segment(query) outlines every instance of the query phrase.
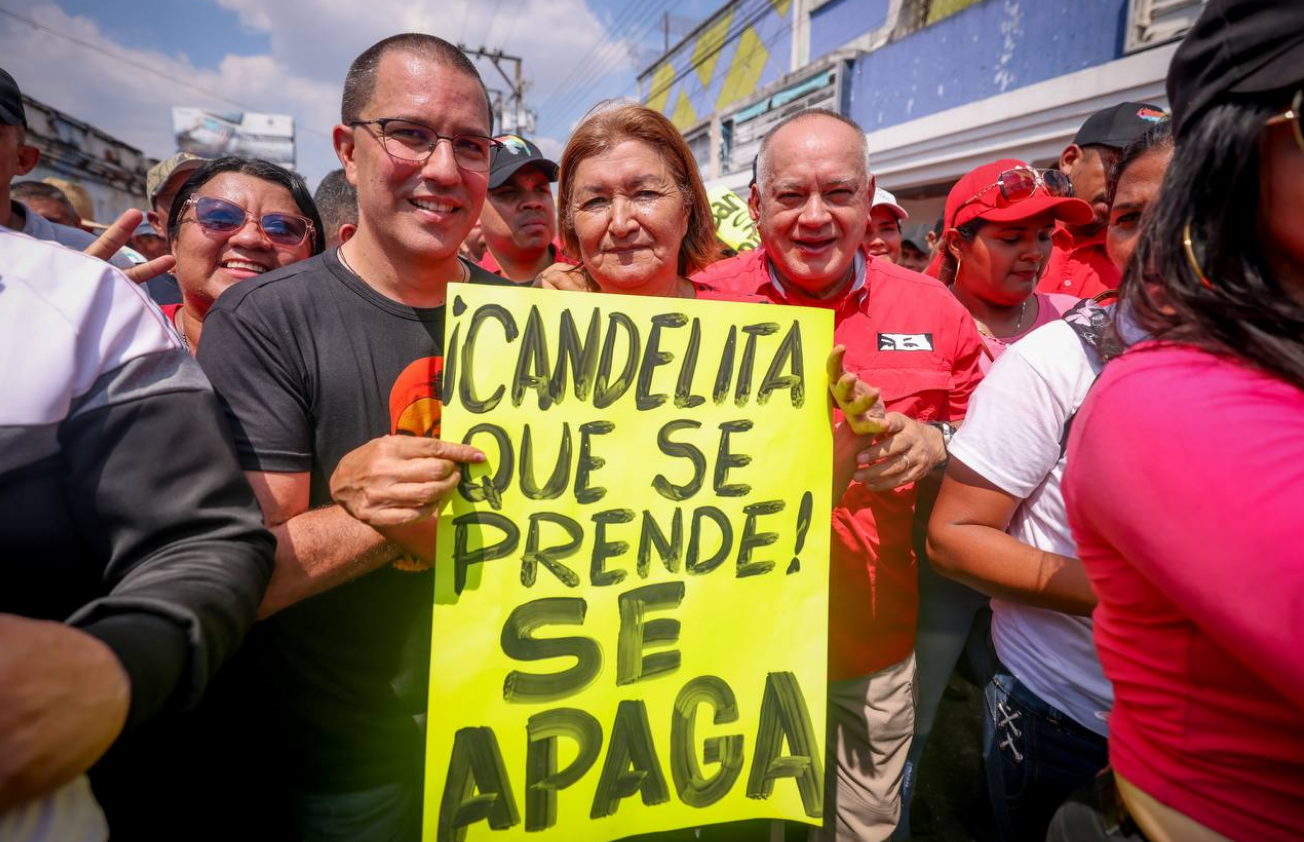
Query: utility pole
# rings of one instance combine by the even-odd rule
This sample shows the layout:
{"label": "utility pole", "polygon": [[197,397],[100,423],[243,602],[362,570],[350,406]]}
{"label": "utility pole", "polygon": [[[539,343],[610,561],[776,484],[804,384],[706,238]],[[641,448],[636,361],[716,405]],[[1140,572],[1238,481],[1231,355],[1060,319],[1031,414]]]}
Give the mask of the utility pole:
{"label": "utility pole", "polygon": [[[505,105],[500,96],[494,104],[495,115],[498,131],[527,134],[533,134],[535,126],[535,113],[525,108],[524,98],[528,83],[523,79],[522,58],[506,54],[501,49],[491,50],[483,46],[476,50],[459,43],[458,47],[465,55],[489,60],[498,71],[506,83],[510,91]],[[511,76],[503,65],[506,61],[512,63],[514,67]]]}
{"label": "utility pole", "polygon": [[670,15],[668,11],[663,14],[662,29],[663,27],[664,43],[663,54],[669,52],[670,42]]}

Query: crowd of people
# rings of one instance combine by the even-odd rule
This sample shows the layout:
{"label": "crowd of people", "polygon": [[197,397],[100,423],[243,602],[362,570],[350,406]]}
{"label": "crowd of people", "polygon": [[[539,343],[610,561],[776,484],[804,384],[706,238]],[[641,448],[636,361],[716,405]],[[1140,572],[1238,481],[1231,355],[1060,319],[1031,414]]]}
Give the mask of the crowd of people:
{"label": "crowd of people", "polygon": [[[37,164],[16,79],[0,69],[0,368],[0,552],[0,840],[253,838],[398,842],[419,838],[437,510],[482,451],[440,438],[439,381],[449,283],[818,307],[834,314],[827,378],[834,419],[824,823],[813,840],[909,839],[910,806],[947,682],[960,661],[981,687],[983,781],[999,840],[1296,840],[1304,833],[1304,563],[1296,533],[1304,486],[1304,8],[1293,0],[1212,0],[1176,52],[1167,81],[1171,114],[1150,103],[1118,102],[1091,115],[1052,167],[1011,158],[981,164],[956,181],[925,244],[902,238],[907,211],[875,180],[865,130],[837,111],[791,113],[762,139],[747,202],[761,245],[736,255],[721,242],[692,152],[669,119],[637,103],[604,103],[576,126],[558,162],[519,135],[494,135],[489,95],[474,66],[456,46],[431,34],[397,34],[370,47],[349,66],[332,140],[341,164],[311,194],[302,177],[263,160],[176,155],[149,171],[145,207],[103,227],[59,185],[21,180]],[[769,829],[746,824],[699,827],[682,838],[768,839]]]}

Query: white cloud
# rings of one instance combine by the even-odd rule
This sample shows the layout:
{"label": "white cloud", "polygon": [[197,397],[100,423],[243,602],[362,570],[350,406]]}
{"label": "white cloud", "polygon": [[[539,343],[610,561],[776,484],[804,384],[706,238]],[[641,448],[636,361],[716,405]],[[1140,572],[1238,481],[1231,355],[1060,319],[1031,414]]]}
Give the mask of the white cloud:
{"label": "white cloud", "polygon": [[[270,51],[256,56],[227,55],[215,69],[197,68],[185,55],[114,42],[91,18],[69,15],[51,0],[19,0],[14,11],[55,30],[163,74],[159,76],[0,16],[0,55],[28,94],[159,157],[172,153],[171,105],[191,105],[223,111],[236,110],[232,104],[181,83],[210,91],[255,110],[294,114],[299,138],[299,167],[312,183],[337,165],[329,139],[330,128],[338,118],[340,86],[349,63],[358,53],[379,39],[401,31],[425,31],[472,46],[485,46],[523,57],[525,78],[532,83],[526,101],[537,106],[570,75],[577,61],[596,47],[599,55],[611,55],[618,73],[627,76],[632,69],[626,44],[608,40],[603,24],[582,0],[504,0],[492,5],[481,0],[442,0],[436,3],[414,3],[409,0],[368,0],[363,9],[353,0],[212,0],[237,14],[244,28],[268,35]],[[489,63],[481,61],[481,72],[490,88],[503,81]],[[559,154],[565,139],[537,137],[542,149]]]}
{"label": "white cloud", "polygon": [[566,142],[549,137],[539,137],[534,140],[544,155],[556,162],[559,162]]}

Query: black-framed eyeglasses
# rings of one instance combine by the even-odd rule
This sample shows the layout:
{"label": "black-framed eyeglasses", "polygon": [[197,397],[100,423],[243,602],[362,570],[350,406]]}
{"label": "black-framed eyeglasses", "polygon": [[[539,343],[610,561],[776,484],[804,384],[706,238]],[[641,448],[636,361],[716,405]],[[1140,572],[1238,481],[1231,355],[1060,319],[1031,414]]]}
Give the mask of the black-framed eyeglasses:
{"label": "black-framed eyeglasses", "polygon": [[[252,215],[235,203],[217,197],[207,196],[192,196],[183,204],[182,215],[191,207],[195,208],[194,220],[202,229],[208,232],[230,235],[242,229]],[[302,216],[280,212],[273,212],[254,219],[264,236],[276,246],[298,247],[310,236],[315,236],[315,227],[312,221]]]}
{"label": "black-framed eyeglasses", "polygon": [[1291,108],[1284,112],[1270,118],[1267,122],[1268,126],[1286,123],[1291,124],[1295,140],[1300,149],[1304,153],[1304,129],[1301,125],[1301,117],[1304,112],[1304,88],[1294,95]]}
{"label": "black-framed eyeglasses", "polygon": [[478,172],[489,171],[492,150],[504,144],[491,137],[473,134],[441,135],[428,126],[402,118],[379,118],[371,120],[358,120],[347,123],[351,127],[379,127],[378,136],[384,149],[393,158],[407,162],[425,164],[441,141],[449,141],[457,165],[464,170]]}

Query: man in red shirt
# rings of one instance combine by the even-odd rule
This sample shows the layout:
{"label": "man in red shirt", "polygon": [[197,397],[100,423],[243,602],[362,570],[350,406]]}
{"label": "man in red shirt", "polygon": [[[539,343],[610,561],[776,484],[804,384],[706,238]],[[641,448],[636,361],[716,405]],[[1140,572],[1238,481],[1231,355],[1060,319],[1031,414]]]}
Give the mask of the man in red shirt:
{"label": "man in red shirt", "polygon": [[865,134],[855,123],[832,111],[804,111],[780,123],[763,141],[749,206],[762,238],[760,248],[710,266],[693,278],[714,287],[762,294],[775,303],[828,308],[835,313],[835,341],[846,348],[843,368],[877,391],[886,414],[883,434],[859,439],[848,434],[839,411],[835,449],[836,502],[832,520],[830,603],[828,786],[822,839],[880,840],[889,838],[899,818],[902,773],[913,729],[913,650],[917,604],[916,568],[911,536],[917,482],[946,459],[945,444],[979,379],[980,338],[969,314],[939,282],[861,252],[875,181],[867,170]]}
{"label": "man in red shirt", "polygon": [[1125,102],[1096,113],[1089,117],[1060,158],[1059,169],[1072,180],[1075,196],[1088,202],[1094,210],[1094,219],[1083,225],[1059,225],[1052,234],[1053,250],[1046,270],[1037,287],[1040,292],[1069,294],[1088,299],[1118,286],[1122,276],[1105,251],[1105,242],[1110,206],[1106,177],[1122,149],[1167,115],[1161,108],[1149,104]]}
{"label": "man in red shirt", "polygon": [[531,284],[541,271],[557,261],[559,250],[555,245],[557,230],[557,217],[551,185],[557,179],[558,165],[546,157],[536,144],[516,135],[502,135],[496,139],[504,145],[494,149],[489,179],[489,190],[480,221],[486,249],[479,265],[486,270],[523,285]]}

